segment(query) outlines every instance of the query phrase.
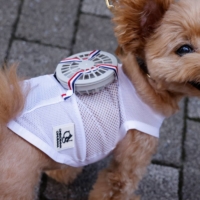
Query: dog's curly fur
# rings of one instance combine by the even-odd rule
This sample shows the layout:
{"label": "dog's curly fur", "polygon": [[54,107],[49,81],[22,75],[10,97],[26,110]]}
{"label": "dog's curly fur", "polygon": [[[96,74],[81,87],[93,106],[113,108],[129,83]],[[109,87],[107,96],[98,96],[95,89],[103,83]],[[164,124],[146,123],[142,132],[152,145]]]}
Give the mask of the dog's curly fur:
{"label": "dog's curly fur", "polygon": [[[178,111],[178,103],[181,98],[185,96],[200,96],[198,83],[200,82],[200,26],[199,22],[200,14],[200,1],[194,0],[182,0],[178,1],[168,0],[113,0],[114,7],[113,11],[114,15],[115,31],[119,46],[117,50],[117,54],[123,63],[123,70],[134,85],[137,91],[143,100],[145,102],[158,112],[163,114],[167,117]],[[41,172],[46,170],[47,174],[59,181],[66,183],[72,181],[81,170],[81,168],[74,168],[56,163],[37,149],[6,128],[6,123],[13,118],[17,116],[23,108],[25,98],[21,91],[20,83],[13,67],[5,71],[1,69],[0,76],[0,169],[1,174],[0,179],[0,199],[25,199],[29,200],[35,198],[34,189],[39,181]],[[137,187],[138,183],[144,175],[146,167],[149,163],[157,145],[157,139],[151,136],[136,130],[132,130],[127,133],[125,138],[119,143],[113,153],[113,159],[109,167],[99,173],[98,178],[89,196],[90,200],[119,200],[140,199],[133,194]],[[138,64],[138,60],[142,60],[145,66],[145,69]]]}

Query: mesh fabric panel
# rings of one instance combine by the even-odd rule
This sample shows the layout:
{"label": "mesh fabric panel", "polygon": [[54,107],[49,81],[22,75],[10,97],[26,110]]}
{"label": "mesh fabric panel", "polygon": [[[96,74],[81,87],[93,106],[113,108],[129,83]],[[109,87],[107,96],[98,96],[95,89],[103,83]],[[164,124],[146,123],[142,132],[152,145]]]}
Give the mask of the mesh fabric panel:
{"label": "mesh fabric panel", "polygon": [[118,88],[116,83],[114,83],[109,86],[99,93],[92,95],[90,95],[89,99],[87,95],[78,95],[79,100],[77,101],[83,122],[84,130],[85,128],[86,146],[86,155],[87,159],[89,159],[100,154],[107,154],[116,144],[118,138],[119,133],[120,121],[119,108],[118,97],[117,99],[118,93]]}

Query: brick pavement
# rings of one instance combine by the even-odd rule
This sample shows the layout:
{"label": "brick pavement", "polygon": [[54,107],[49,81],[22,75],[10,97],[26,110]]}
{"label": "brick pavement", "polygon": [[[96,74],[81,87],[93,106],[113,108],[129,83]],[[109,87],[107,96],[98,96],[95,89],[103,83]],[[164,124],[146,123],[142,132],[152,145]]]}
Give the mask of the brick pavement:
{"label": "brick pavement", "polygon": [[[117,45],[112,29],[111,16],[110,12],[105,7],[104,0],[35,0],[0,0],[1,5],[0,10],[0,60],[1,64],[6,58],[10,62],[19,62],[19,73],[25,76],[30,77],[48,73],[53,73],[56,65],[60,59],[73,53],[97,48],[103,50],[113,53]],[[200,100],[195,98],[183,100],[180,104],[181,111],[165,121],[161,130],[161,136],[159,148],[148,169],[148,173],[141,183],[139,191],[143,200],[200,200],[200,191],[198,187],[200,180],[200,172],[199,168],[200,162]],[[103,161],[86,167],[81,175],[72,184],[67,186],[57,183],[45,176],[43,176],[40,190],[39,199],[58,200],[70,199],[79,200],[86,200],[87,196],[92,184],[95,180],[98,170],[106,166],[109,161],[109,157]]]}

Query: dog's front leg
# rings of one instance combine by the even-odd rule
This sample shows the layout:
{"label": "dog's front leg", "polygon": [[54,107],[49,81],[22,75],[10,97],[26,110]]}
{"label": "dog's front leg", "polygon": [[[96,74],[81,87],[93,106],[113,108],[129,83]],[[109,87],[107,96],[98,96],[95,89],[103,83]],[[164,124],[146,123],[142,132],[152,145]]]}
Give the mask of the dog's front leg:
{"label": "dog's front leg", "polygon": [[137,188],[139,182],[142,178],[146,170],[147,166],[151,160],[152,155],[155,151],[157,144],[157,139],[151,136],[136,130],[132,130],[127,133],[125,138],[120,142],[114,152],[114,156],[113,160],[108,168],[100,172],[96,183],[93,188],[95,188],[90,192],[89,200],[135,200],[140,198],[135,196],[134,197],[134,192]]}
{"label": "dog's front leg", "polygon": [[39,185],[40,177],[41,173],[43,169],[54,169],[60,165],[53,161],[39,150],[15,134],[5,127],[0,126],[0,200],[30,200],[37,199],[37,189]]}
{"label": "dog's front leg", "polygon": [[45,172],[48,176],[57,181],[61,183],[69,184],[69,183],[73,182],[75,178],[76,178],[79,173],[81,173],[82,169],[82,167],[77,168],[69,166],[64,166],[64,168],[60,169],[47,171]]}

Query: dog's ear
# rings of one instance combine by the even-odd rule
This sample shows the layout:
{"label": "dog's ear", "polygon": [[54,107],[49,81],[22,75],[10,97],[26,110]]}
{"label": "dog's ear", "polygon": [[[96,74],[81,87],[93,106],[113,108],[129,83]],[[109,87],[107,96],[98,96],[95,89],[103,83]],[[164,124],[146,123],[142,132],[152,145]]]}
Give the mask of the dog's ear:
{"label": "dog's ear", "polygon": [[125,52],[132,52],[136,54],[141,55],[145,44],[146,39],[151,35],[159,24],[166,11],[167,11],[170,5],[174,0],[113,0],[114,7],[113,11],[114,15],[113,20],[115,24],[115,33],[118,40],[119,45],[123,50]]}
{"label": "dog's ear", "polygon": [[171,0],[147,0],[143,8],[141,17],[140,15],[139,17],[140,25],[140,31],[142,36],[144,37],[148,37],[154,30],[158,24],[158,23],[162,18],[165,13],[169,7],[170,3],[171,5]]}

